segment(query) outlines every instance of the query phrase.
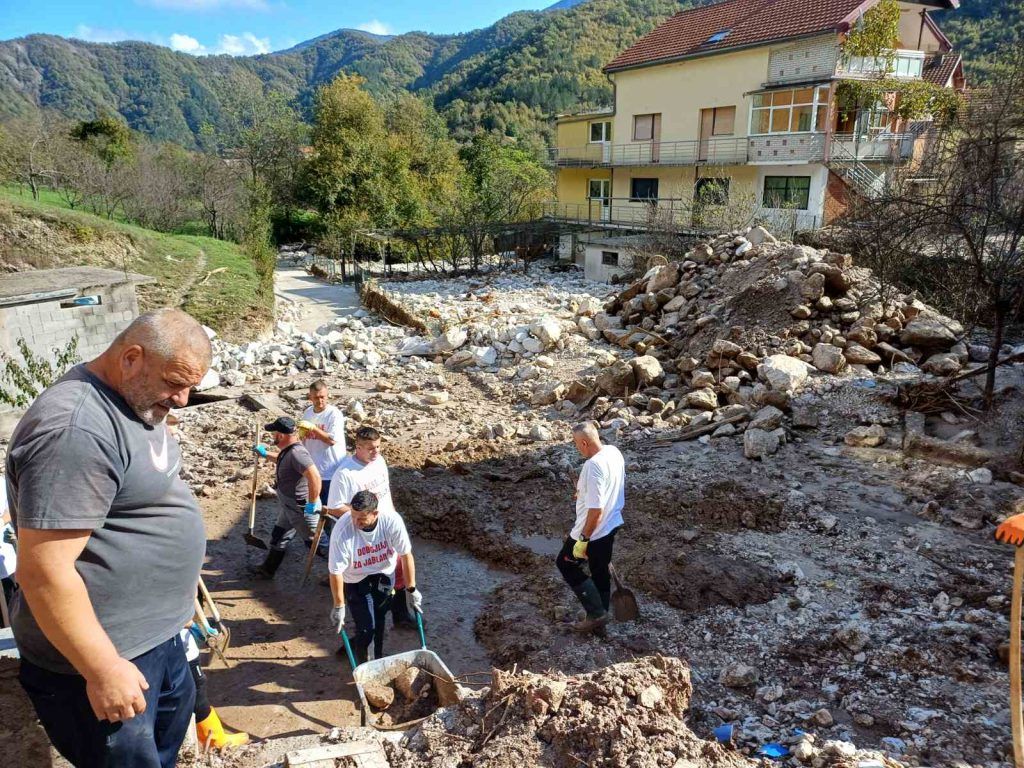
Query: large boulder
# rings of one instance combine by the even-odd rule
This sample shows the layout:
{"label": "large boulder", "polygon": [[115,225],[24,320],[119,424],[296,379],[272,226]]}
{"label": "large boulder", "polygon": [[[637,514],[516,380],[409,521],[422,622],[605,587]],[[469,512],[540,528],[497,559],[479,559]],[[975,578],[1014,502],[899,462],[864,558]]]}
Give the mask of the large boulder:
{"label": "large boulder", "polygon": [[434,340],[431,346],[433,354],[444,354],[452,352],[458,349],[467,341],[468,335],[464,328],[456,326],[446,330]]}
{"label": "large boulder", "polygon": [[623,395],[627,390],[636,391],[636,380],[633,367],[627,362],[618,360],[601,371],[596,376],[596,385],[599,390],[610,396],[617,397]]}
{"label": "large boulder", "polygon": [[543,382],[537,385],[534,390],[531,399],[531,404],[541,406],[552,405],[562,399],[566,391],[566,387],[560,382],[555,381],[551,382]]}
{"label": "large boulder", "polygon": [[668,264],[660,267],[647,283],[646,290],[647,293],[656,293],[666,288],[673,287],[679,282],[679,262],[671,262]]}
{"label": "large boulder", "polygon": [[843,355],[843,350],[835,345],[823,343],[820,343],[815,345],[812,351],[812,361],[815,368],[826,373],[835,374],[843,370],[846,365],[846,360]]}
{"label": "large boulder", "polygon": [[814,273],[809,275],[804,279],[800,289],[801,296],[808,302],[816,302],[824,295],[825,285],[825,276],[819,273]]}
{"label": "large boulder", "polygon": [[654,357],[650,355],[645,355],[640,357],[635,358],[631,362],[635,375],[637,387],[642,388],[652,384],[659,384],[664,378],[664,371],[660,362]]}
{"label": "large boulder", "polygon": [[957,374],[961,369],[962,365],[959,356],[953,353],[941,353],[930,356],[921,366],[922,370],[937,376],[951,376]]}
{"label": "large boulder", "polygon": [[545,347],[551,347],[558,341],[561,336],[562,329],[558,321],[550,317],[546,317],[530,325],[530,333],[542,342]]}
{"label": "large boulder", "polygon": [[931,349],[947,349],[957,342],[957,337],[951,325],[933,317],[919,316],[909,322],[900,334],[900,340],[903,345]]}
{"label": "large boulder", "polygon": [[781,426],[784,416],[783,411],[771,405],[767,405],[756,412],[748,426],[749,429],[758,429],[769,432],[773,431]]}
{"label": "large boulder", "polygon": [[744,456],[749,459],[759,459],[777,452],[780,444],[778,435],[774,432],[749,428],[744,433]]}
{"label": "large boulder", "polygon": [[871,366],[881,364],[881,357],[877,354],[857,343],[847,343],[847,345],[843,352],[847,362],[854,365],[862,365]]}
{"label": "large boulder", "polygon": [[758,377],[773,389],[785,392],[792,392],[798,390],[808,378],[811,367],[800,359],[782,354],[776,354],[766,358],[757,366]]}
{"label": "large boulder", "polygon": [[844,438],[846,445],[854,447],[876,447],[882,445],[885,441],[887,437],[885,429],[881,425],[875,424],[874,425],[857,427],[849,431]]}
{"label": "large boulder", "polygon": [[686,403],[688,407],[706,411],[715,411],[719,406],[718,397],[716,392],[710,388],[701,388],[689,392],[686,397]]}

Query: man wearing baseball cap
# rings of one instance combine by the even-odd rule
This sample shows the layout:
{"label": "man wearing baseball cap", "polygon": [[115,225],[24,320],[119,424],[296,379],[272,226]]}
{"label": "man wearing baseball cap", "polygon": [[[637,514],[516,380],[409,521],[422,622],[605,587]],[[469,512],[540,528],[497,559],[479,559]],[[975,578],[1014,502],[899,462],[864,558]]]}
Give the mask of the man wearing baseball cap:
{"label": "man wearing baseball cap", "polygon": [[254,452],[276,463],[276,490],[280,511],[271,535],[270,548],[264,562],[256,568],[256,576],[269,579],[273,577],[284,558],[287,547],[298,529],[310,547],[318,521],[321,504],[319,500],[322,480],[313,460],[307,449],[300,443],[296,421],[289,417],[283,416],[264,426],[264,430],[272,433],[275,448],[271,449],[262,443],[254,446]]}

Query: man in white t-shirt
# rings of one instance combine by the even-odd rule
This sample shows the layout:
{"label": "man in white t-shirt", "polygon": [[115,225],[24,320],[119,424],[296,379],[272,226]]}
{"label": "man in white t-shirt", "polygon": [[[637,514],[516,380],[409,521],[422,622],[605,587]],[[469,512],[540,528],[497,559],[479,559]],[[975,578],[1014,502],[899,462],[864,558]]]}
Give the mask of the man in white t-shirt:
{"label": "man in white t-shirt", "polygon": [[[416,572],[411,543],[403,520],[395,511],[379,509],[377,496],[363,489],[354,495],[347,506],[348,510],[336,524],[331,537],[328,563],[333,604],[330,614],[331,625],[340,635],[344,630],[346,608],[350,609],[357,629],[350,641],[357,665],[367,661],[369,645],[373,642],[375,659],[382,659],[386,615],[393,599],[406,599],[410,609],[420,612],[422,608],[422,596],[416,587]],[[400,557],[402,562],[406,585],[404,595],[396,596],[392,581]]]}
{"label": "man in white t-shirt", "polygon": [[330,481],[339,463],[346,456],[345,422],[343,414],[336,406],[329,404],[329,392],[326,382],[321,379],[311,383],[308,395],[311,405],[304,410],[299,425],[300,435],[303,444],[313,459],[318,471],[323,479],[320,496],[321,503],[326,507],[329,497]]}
{"label": "man in white t-shirt", "polygon": [[611,589],[609,568],[616,532],[623,523],[625,477],[624,460],[621,453],[614,445],[603,445],[594,422],[584,422],[573,428],[573,437],[576,448],[586,460],[576,483],[576,512],[575,523],[557,558],[557,568],[577,596],[586,612],[586,617],[572,626],[575,631],[583,633],[594,631],[607,624]]}
{"label": "man in white t-shirt", "polygon": [[6,481],[5,477],[0,474],[0,525],[2,529],[0,533],[0,581],[3,591],[4,609],[3,615],[5,619],[0,625],[7,627],[9,623],[6,619],[8,614],[7,609],[17,588],[14,578],[17,566],[17,553],[14,545],[15,535],[11,521],[7,502]]}
{"label": "man in white t-shirt", "polygon": [[353,453],[340,461],[331,479],[331,489],[326,505],[329,514],[338,517],[348,511],[351,500],[359,491],[372,491],[378,500],[378,505],[381,511],[395,511],[391,495],[388,468],[385,460],[380,452],[381,436],[377,430],[371,427],[362,427],[356,432]]}

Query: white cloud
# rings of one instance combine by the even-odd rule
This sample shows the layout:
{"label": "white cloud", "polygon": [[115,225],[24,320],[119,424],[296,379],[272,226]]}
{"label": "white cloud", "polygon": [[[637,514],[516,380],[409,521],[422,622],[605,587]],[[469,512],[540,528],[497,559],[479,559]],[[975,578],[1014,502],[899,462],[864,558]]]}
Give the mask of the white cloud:
{"label": "white cloud", "polygon": [[225,34],[220,36],[216,47],[212,52],[218,54],[227,54],[233,56],[251,55],[269,53],[271,49],[269,38],[257,38],[254,34],[247,32],[240,35]]}
{"label": "white cloud", "polygon": [[196,55],[205,53],[205,48],[201,45],[197,39],[187,35],[178,33],[174,33],[170,35],[170,47],[172,50]]}
{"label": "white cloud", "polygon": [[216,11],[225,9],[259,11],[270,11],[270,4],[265,0],[141,0],[144,4],[157,8],[190,12]]}
{"label": "white cloud", "polygon": [[89,42],[108,43],[129,40],[153,41],[152,36],[129,32],[118,28],[110,28],[94,27],[83,24],[78,24],[71,37]]}
{"label": "white cloud", "polygon": [[356,29],[377,35],[389,35],[393,34],[393,29],[387,24],[376,19],[357,25]]}

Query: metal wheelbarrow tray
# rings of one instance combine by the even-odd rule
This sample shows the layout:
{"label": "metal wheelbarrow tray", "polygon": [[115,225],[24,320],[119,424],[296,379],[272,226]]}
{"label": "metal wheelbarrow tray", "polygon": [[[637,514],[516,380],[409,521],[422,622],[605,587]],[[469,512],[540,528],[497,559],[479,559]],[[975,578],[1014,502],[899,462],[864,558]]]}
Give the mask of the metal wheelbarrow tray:
{"label": "metal wheelbarrow tray", "polygon": [[373,683],[387,687],[404,670],[409,667],[418,667],[431,675],[431,681],[437,696],[438,708],[442,708],[458,702],[462,697],[462,692],[452,673],[438,655],[431,650],[419,649],[389,656],[360,664],[354,671],[353,675],[362,708],[363,725],[382,730],[405,730],[425,720],[429,715],[411,721],[389,725],[379,725],[379,715],[372,711],[365,694],[365,687]]}

